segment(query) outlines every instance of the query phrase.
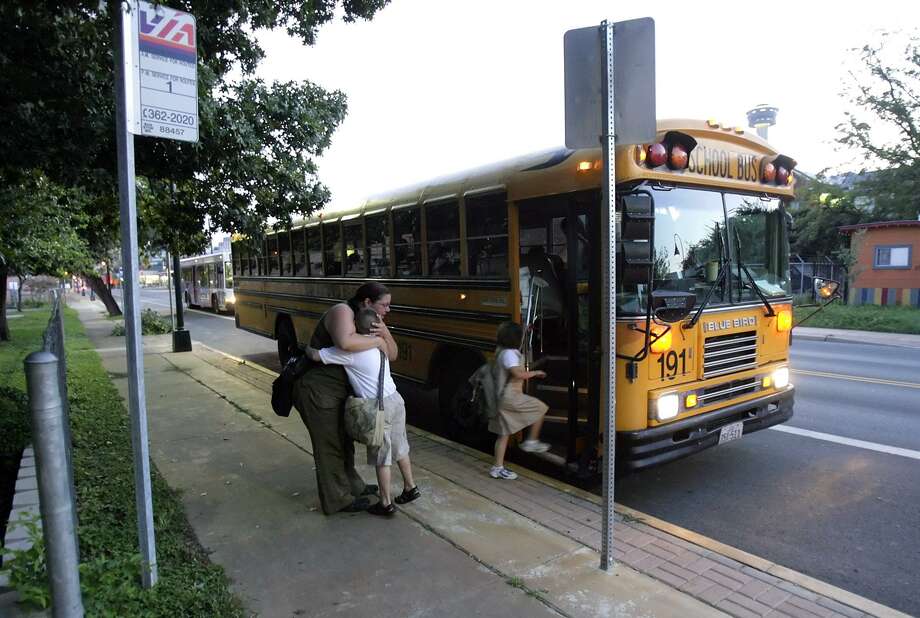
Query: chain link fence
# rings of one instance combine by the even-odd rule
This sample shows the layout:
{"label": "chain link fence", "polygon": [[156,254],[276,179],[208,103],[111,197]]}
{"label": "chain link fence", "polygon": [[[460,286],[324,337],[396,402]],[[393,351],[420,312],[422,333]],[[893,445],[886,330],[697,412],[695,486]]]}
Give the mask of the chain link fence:
{"label": "chain link fence", "polygon": [[790,272],[792,292],[797,304],[811,304],[819,302],[816,296],[814,279],[831,279],[840,282],[841,302],[845,302],[848,296],[848,270],[846,265],[826,257],[803,257],[795,254],[790,257]]}

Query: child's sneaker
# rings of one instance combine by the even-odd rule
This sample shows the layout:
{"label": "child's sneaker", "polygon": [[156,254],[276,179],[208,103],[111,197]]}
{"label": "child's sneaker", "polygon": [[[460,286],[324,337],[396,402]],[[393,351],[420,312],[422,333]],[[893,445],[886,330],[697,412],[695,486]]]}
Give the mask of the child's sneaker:
{"label": "child's sneaker", "polygon": [[490,476],[496,479],[515,480],[518,476],[516,473],[502,466],[493,466],[490,471]]}
{"label": "child's sneaker", "polygon": [[550,444],[536,440],[524,440],[520,445],[521,450],[528,452],[539,453],[548,451],[550,447]]}

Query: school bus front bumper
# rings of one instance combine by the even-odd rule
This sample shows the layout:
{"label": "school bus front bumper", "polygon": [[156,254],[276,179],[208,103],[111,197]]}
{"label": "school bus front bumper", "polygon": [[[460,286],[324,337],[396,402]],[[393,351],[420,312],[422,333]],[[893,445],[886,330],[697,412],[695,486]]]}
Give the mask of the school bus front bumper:
{"label": "school bus front bumper", "polygon": [[794,387],[791,385],[782,390],[695,416],[643,430],[622,432],[617,433],[617,455],[626,470],[638,470],[675,460],[706,449],[733,438],[748,434],[786,421],[793,416]]}

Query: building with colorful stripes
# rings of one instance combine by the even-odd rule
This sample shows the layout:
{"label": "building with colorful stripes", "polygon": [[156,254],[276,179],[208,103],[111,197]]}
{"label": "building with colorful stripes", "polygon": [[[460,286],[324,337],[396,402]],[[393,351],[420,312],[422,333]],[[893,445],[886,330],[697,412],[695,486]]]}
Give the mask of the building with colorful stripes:
{"label": "building with colorful stripes", "polygon": [[902,305],[920,308],[920,220],[905,220],[868,223],[839,227],[840,232],[851,236],[851,247],[856,251],[857,261],[851,269],[849,300],[851,304]]}

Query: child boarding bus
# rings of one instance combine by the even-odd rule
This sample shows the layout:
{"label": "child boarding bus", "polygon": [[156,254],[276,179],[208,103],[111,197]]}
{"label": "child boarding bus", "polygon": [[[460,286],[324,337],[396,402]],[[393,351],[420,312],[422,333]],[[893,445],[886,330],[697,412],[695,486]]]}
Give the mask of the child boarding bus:
{"label": "child boarding bus", "polygon": [[[469,426],[467,378],[494,352],[497,324],[510,318],[524,325],[528,365],[546,371],[548,379],[532,382],[527,390],[551,406],[543,432],[557,460],[586,474],[597,465],[604,423],[600,408],[602,306],[600,233],[602,166],[600,149],[556,150],[529,155],[377,196],[352,211],[321,215],[253,241],[239,240],[232,245],[238,327],[276,339],[282,363],[297,344],[306,344],[319,316],[332,304],[347,298],[364,280],[379,280],[392,291],[392,308],[386,323],[399,342],[400,358],[393,366],[395,375],[438,390],[441,416],[455,430]],[[679,458],[788,420],[794,411],[788,364],[792,321],[786,205],[793,197],[793,159],[777,153],[758,136],[710,121],[660,120],[655,143],[616,149],[617,277],[617,457],[623,469],[640,469]]]}
{"label": "child boarding bus", "polygon": [[234,311],[235,299],[233,285],[233,272],[230,253],[223,252],[180,259],[183,290],[183,298],[186,306],[210,309],[215,312],[230,312]]}

